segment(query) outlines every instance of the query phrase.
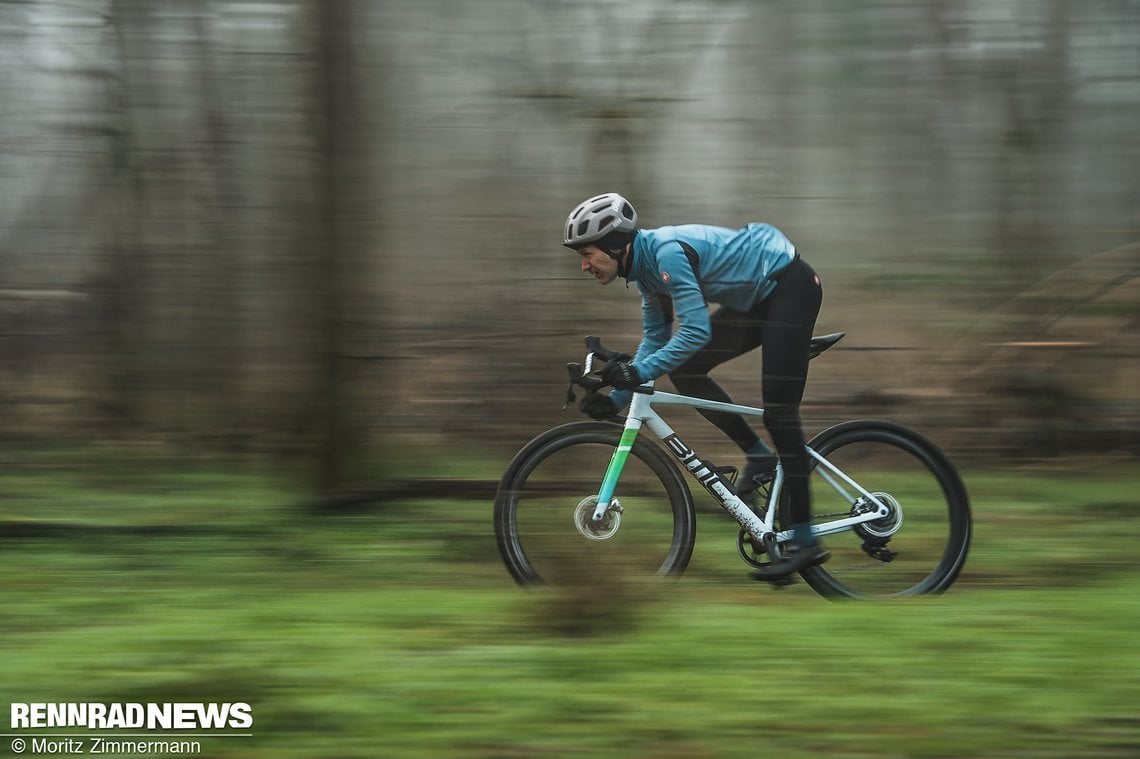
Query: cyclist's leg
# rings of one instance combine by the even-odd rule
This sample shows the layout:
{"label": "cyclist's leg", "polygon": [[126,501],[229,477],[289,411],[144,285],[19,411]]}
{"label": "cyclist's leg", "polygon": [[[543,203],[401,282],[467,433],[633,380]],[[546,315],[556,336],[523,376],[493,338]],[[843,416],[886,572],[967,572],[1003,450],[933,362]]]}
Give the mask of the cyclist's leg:
{"label": "cyclist's leg", "polygon": [[[754,312],[741,312],[721,307],[710,316],[711,336],[707,344],[669,375],[675,387],[683,394],[710,400],[731,403],[732,399],[717,382],[709,377],[709,372],[719,365],[754,349],[761,344],[762,323]],[[760,442],[759,437],[741,415],[723,412],[699,410],[700,414],[721,430],[746,453],[755,448]]]}
{"label": "cyclist's leg", "polygon": [[810,467],[799,411],[807,376],[811,338],[822,299],[822,288],[814,271],[799,259],[781,278],[776,289],[765,302],[767,310],[764,328],[762,383],[765,411],[764,422],[772,437],[784,468],[794,526],[798,531],[796,542],[803,545],[814,542],[810,534],[811,505],[808,478]]}

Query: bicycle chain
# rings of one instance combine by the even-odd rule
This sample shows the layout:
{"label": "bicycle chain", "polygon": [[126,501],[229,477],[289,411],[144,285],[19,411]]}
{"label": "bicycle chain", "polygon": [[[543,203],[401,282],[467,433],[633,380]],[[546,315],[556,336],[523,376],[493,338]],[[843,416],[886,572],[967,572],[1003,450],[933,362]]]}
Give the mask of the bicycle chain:
{"label": "bicycle chain", "polygon": [[825,514],[813,514],[813,520],[823,519],[827,519],[839,517],[844,517],[851,516],[851,511],[845,512],[840,512]]}
{"label": "bicycle chain", "polygon": [[[813,514],[812,517],[813,520],[827,519],[852,516],[850,509],[849,511],[824,514]],[[754,512],[762,517],[767,508],[762,507],[758,508],[749,504]],[[768,493],[763,490],[758,491],[764,496],[764,502],[767,503],[767,499]]]}
{"label": "bicycle chain", "polygon": [[[839,512],[824,514],[813,514],[811,519],[817,520],[851,516],[851,511]],[[758,510],[754,508],[753,511],[763,519],[765,509]]]}

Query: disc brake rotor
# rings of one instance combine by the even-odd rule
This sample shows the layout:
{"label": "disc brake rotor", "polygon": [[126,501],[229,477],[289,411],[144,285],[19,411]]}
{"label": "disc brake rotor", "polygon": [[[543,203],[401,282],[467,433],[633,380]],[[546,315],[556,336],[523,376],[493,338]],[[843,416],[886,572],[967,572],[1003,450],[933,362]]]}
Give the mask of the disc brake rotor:
{"label": "disc brake rotor", "polygon": [[607,540],[611,538],[617,533],[620,526],[623,509],[619,501],[615,498],[611,499],[610,504],[601,521],[596,523],[592,518],[597,505],[597,496],[591,496],[580,501],[575,510],[574,523],[579,533],[590,540]]}

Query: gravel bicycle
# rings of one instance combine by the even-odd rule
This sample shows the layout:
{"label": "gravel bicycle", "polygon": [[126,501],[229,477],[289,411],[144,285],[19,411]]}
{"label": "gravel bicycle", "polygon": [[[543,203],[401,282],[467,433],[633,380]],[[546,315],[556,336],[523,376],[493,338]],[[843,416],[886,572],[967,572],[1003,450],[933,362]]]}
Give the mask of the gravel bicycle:
{"label": "gravel bicycle", "polygon": [[[692,556],[697,532],[694,499],[681,470],[687,471],[740,525],[736,546],[739,557],[752,568],[765,569],[780,557],[792,532],[781,527],[791,524],[782,466],[746,500],[736,490],[734,467],[716,467],[684,442],[659,414],[656,407],[687,407],[760,417],[764,409],[663,392],[648,382],[635,389],[627,416],[609,421],[581,421],[558,426],[534,438],[516,454],[500,481],[494,504],[494,523],[499,551],[511,576],[521,585],[573,580],[577,557],[596,565],[611,562],[666,577],[681,575]],[[966,488],[952,463],[929,439],[897,423],[875,420],[841,422],[809,440],[814,531],[831,552],[830,562],[800,572],[809,586],[825,597],[905,596],[946,591],[958,577],[966,559],[973,527]],[[599,363],[626,357],[603,347],[597,337],[588,337],[585,363],[569,363],[568,403],[573,401],[575,386],[593,392],[605,386],[592,372]],[[837,343],[845,332],[812,338],[812,359]],[[658,446],[639,433],[645,428],[663,444]]]}

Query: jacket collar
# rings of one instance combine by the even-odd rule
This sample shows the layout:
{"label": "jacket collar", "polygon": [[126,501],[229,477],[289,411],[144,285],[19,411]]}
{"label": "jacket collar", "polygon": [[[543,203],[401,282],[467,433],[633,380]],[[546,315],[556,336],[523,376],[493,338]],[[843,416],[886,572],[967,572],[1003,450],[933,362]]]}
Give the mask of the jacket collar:
{"label": "jacket collar", "polygon": [[640,229],[635,234],[634,238],[631,244],[631,249],[628,258],[628,264],[625,276],[627,287],[630,282],[637,282],[642,278],[645,272],[645,257],[643,236]]}

